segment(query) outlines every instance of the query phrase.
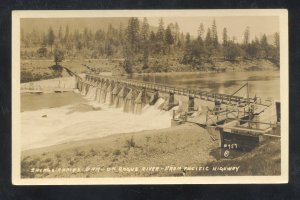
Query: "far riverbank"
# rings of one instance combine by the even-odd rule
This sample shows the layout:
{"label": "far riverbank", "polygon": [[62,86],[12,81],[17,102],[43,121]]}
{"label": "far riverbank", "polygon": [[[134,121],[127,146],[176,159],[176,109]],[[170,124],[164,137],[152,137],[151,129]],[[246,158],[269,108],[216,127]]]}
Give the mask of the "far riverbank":
{"label": "far riverbank", "polygon": [[[263,59],[259,59],[255,60],[241,60],[233,62],[227,61],[216,61],[213,63],[203,63],[199,65],[192,66],[183,64],[176,60],[161,62],[158,66],[154,63],[144,70],[140,65],[133,66],[133,72],[131,76],[140,75],[158,75],[175,74],[180,73],[185,74],[194,73],[198,74],[215,73],[225,72],[270,71],[279,70],[279,67],[267,60]],[[78,74],[89,72],[92,72],[87,68],[83,66],[87,66],[95,72],[107,73],[108,72],[117,76],[129,76],[131,75],[125,72],[122,66],[122,60],[118,59],[74,59],[70,60],[65,60],[59,64]],[[50,60],[21,60],[21,82],[27,82],[40,80],[54,78],[53,71],[48,68],[54,64],[54,62]]]}

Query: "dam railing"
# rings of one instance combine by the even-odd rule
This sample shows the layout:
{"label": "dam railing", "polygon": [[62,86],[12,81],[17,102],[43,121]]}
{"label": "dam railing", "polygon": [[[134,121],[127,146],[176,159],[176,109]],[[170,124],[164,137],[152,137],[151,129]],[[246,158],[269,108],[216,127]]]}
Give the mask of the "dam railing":
{"label": "dam railing", "polygon": [[85,82],[94,86],[98,86],[92,84],[91,81],[114,81],[115,83],[124,84],[124,85],[144,89],[155,90],[160,92],[171,93],[180,95],[189,96],[196,98],[202,99],[208,101],[219,101],[223,104],[238,105],[242,107],[246,106],[247,102],[251,103],[255,103],[261,105],[265,105],[261,102],[261,98],[257,97],[253,98],[248,98],[235,95],[222,94],[198,90],[193,90],[186,88],[178,86],[172,86],[164,84],[155,83],[137,80],[130,79],[121,77],[108,76],[95,74],[90,74],[86,74],[86,80],[89,82]]}

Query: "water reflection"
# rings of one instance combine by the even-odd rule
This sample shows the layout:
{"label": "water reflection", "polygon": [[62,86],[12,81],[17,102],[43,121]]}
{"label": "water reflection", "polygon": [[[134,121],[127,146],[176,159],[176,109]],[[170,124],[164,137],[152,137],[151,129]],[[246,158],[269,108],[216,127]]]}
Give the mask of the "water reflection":
{"label": "water reflection", "polygon": [[[183,73],[156,75],[152,74],[142,75],[134,75],[127,78],[138,80],[169,85],[184,87],[192,89],[196,89],[206,91],[221,93],[231,94],[248,81],[249,83],[249,91],[250,97],[257,96],[264,98],[268,98],[279,99],[280,97],[280,71],[259,71],[257,72],[238,72],[216,73]],[[243,90],[237,94],[241,96],[246,96],[246,92],[247,91]]]}

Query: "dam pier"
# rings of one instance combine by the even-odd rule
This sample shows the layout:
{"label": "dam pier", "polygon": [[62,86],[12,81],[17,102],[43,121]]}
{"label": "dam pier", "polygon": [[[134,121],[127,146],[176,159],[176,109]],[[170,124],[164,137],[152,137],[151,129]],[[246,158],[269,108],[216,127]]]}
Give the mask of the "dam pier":
{"label": "dam pier", "polygon": [[[255,103],[260,98],[247,98],[234,95],[221,94],[195,90],[191,90],[187,88],[171,86],[135,80],[130,80],[125,78],[109,76],[89,74],[87,73],[83,79],[76,77],[76,87],[83,95],[87,95],[92,92],[95,93],[95,100],[101,103],[108,103],[109,105],[113,105],[118,108],[123,107],[124,112],[140,113],[142,108],[147,104],[154,105],[158,99],[163,99],[164,103],[158,108],[168,111],[178,105],[177,111],[182,113],[193,114],[194,112],[203,113],[208,111],[217,112],[223,108],[228,110],[234,106],[240,108],[240,114],[246,115],[246,111],[247,103]],[[259,104],[263,105],[261,101]]]}

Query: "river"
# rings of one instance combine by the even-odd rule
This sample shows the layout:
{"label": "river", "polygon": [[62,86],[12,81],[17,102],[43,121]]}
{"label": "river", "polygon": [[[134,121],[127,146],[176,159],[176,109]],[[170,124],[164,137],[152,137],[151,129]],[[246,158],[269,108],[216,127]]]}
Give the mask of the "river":
{"label": "river", "polygon": [[[253,71],[249,72],[236,72],[214,73],[180,73],[158,74],[134,75],[127,78],[145,81],[150,82],[170,85],[183,87],[205,91],[227,94],[232,94],[244,84],[248,81],[249,85],[249,93],[250,97],[257,96],[265,99],[270,98],[277,100],[281,99],[280,98],[280,71]],[[242,90],[236,95],[242,96],[246,96],[246,90]]]}
{"label": "river", "polygon": [[[21,94],[21,136],[22,150],[47,146],[84,139],[101,137],[112,134],[166,128],[170,127],[171,123],[172,112],[165,111],[157,109],[156,106],[145,106],[141,115],[134,115],[129,113],[125,113],[120,109],[114,108],[106,104],[98,104],[93,101],[94,97],[90,98],[72,92],[54,93],[32,94],[25,93]],[[263,98],[268,98],[279,99],[279,71],[269,71],[267,72],[241,72],[219,73],[178,73],[159,75],[136,75],[129,78],[133,79],[184,87],[206,91],[230,94],[237,90],[243,84],[248,81],[249,83],[250,96],[256,95]],[[241,90],[238,95],[242,96],[247,94]]]}

